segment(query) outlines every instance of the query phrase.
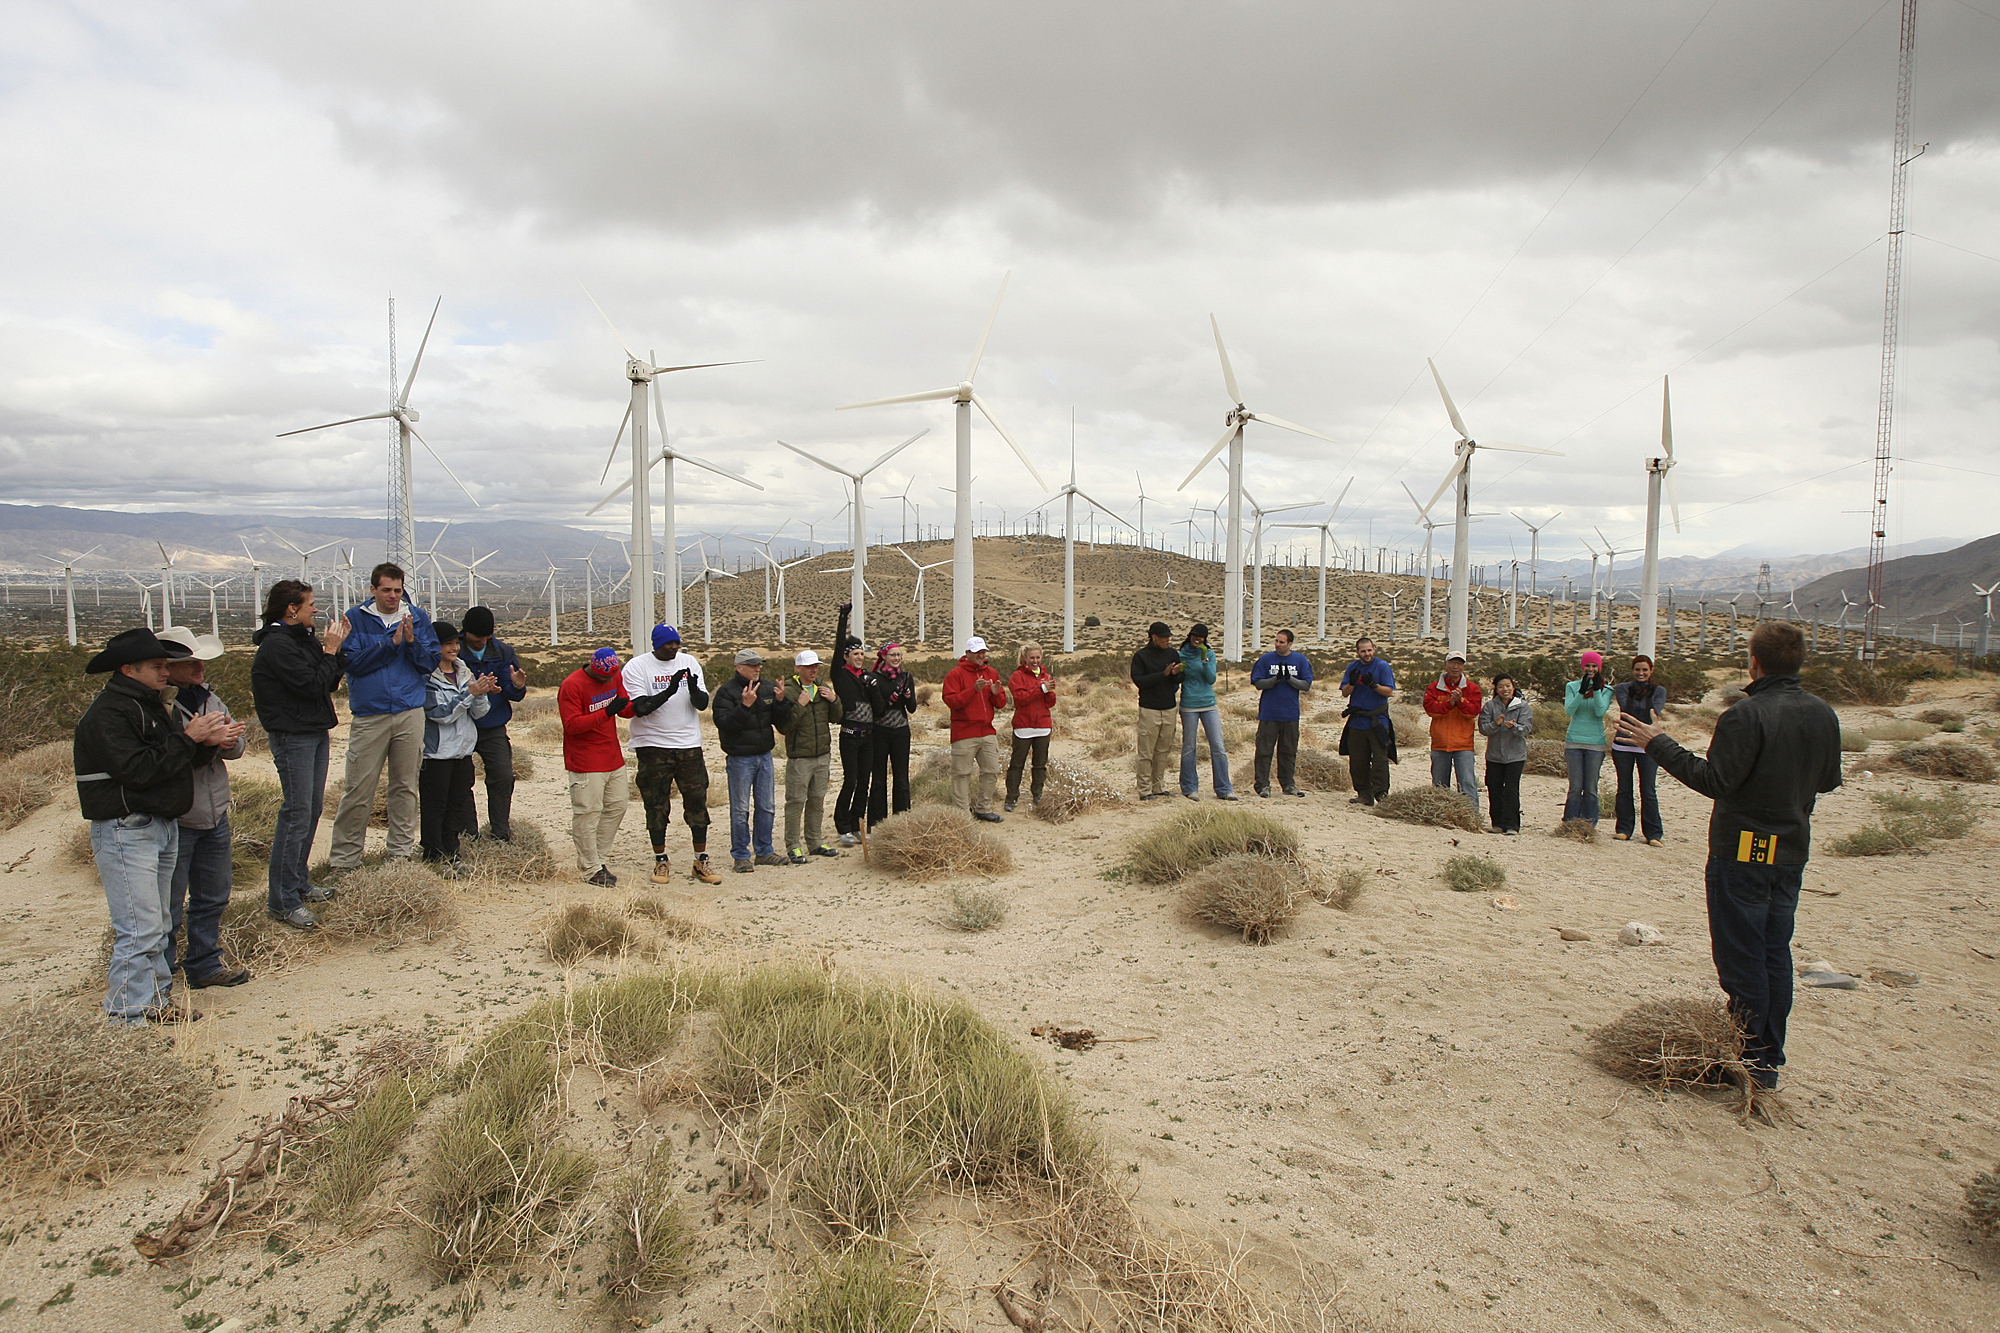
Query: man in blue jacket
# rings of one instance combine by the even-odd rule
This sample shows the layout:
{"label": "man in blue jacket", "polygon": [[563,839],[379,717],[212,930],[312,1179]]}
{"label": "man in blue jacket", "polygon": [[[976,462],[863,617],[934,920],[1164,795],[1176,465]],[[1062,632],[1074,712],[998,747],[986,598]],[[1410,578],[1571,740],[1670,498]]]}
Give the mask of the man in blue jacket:
{"label": "man in blue jacket", "polygon": [[349,631],[338,656],[347,676],[351,721],[341,804],[334,818],[329,863],[336,872],[359,868],[378,783],[387,767],[388,856],[410,858],[417,850],[418,780],[423,758],[425,682],[442,658],[429,615],[404,599],[404,570],[385,561],[370,572],[371,599],[345,613]]}
{"label": "man in blue jacket", "polygon": [[[479,758],[487,795],[487,836],[502,841],[511,841],[511,800],[515,785],[513,754],[507,725],[511,718],[512,704],[526,698],[527,679],[513,647],[494,636],[495,619],[491,609],[478,605],[467,610],[461,626],[460,659],[476,677],[490,677],[498,688],[488,696],[489,710],[475,720],[478,734],[474,752]],[[476,823],[465,832],[468,837],[480,837]]]}
{"label": "man in blue jacket", "polygon": [[1254,755],[1254,785],[1258,796],[1269,798],[1272,761],[1275,753],[1280,788],[1286,795],[1304,797],[1296,784],[1296,760],[1301,710],[1300,695],[1311,689],[1313,678],[1312,666],[1303,653],[1293,651],[1294,634],[1282,629],[1276,632],[1272,650],[1259,657],[1251,670],[1251,685],[1260,692],[1258,724]]}

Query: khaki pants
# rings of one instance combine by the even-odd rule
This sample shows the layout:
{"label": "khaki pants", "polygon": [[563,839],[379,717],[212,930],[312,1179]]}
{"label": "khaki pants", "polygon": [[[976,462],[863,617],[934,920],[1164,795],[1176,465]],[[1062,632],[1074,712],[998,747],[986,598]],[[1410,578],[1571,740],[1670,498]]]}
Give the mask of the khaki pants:
{"label": "khaki pants", "polygon": [[360,866],[377,786],[386,767],[387,854],[394,859],[412,856],[416,850],[418,826],[418,779],[423,759],[424,717],[421,707],[395,713],[359,716],[351,722],[344,774],[342,800],[333,822],[329,861],[333,869],[346,870]]}
{"label": "khaki pants", "polygon": [[1177,709],[1156,710],[1143,708],[1138,709],[1135,769],[1140,796],[1167,792],[1167,776],[1171,768],[1177,768],[1180,746]]}
{"label": "khaki pants", "polygon": [[825,801],[830,779],[832,756],[830,751],[817,756],[787,759],[786,768],[785,809],[785,846],[789,852],[809,851],[823,845],[823,821]]}
{"label": "khaki pants", "polygon": [[[954,805],[971,813],[990,813],[1001,768],[996,734],[983,735],[951,742],[952,768],[952,800]],[[980,776],[976,800],[973,795],[971,777],[976,767]]]}
{"label": "khaki pants", "polygon": [[630,780],[628,770],[622,765],[618,769],[602,772],[567,772],[572,813],[572,835],[580,871],[587,875],[608,864],[630,799]]}

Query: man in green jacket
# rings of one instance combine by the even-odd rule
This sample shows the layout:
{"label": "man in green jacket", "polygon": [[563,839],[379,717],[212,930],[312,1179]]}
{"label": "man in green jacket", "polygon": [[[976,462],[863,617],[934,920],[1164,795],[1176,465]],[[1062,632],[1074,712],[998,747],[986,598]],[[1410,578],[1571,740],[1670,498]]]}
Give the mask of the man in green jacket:
{"label": "man in green jacket", "polygon": [[837,850],[822,841],[824,808],[832,758],[831,728],[841,717],[840,701],[830,686],[820,682],[821,663],[817,653],[807,648],[795,656],[795,673],[786,691],[795,699],[791,717],[783,729],[786,747],[786,844],[792,864],[805,864],[808,855],[838,856]]}

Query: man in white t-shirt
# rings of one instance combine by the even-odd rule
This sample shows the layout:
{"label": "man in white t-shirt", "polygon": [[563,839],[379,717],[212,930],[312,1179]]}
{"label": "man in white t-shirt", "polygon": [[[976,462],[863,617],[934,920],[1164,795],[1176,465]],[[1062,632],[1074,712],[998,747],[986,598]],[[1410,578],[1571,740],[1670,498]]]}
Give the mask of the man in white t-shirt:
{"label": "man in white t-shirt", "polygon": [[621,682],[632,707],[629,743],[638,760],[635,784],[640,792],[655,860],[652,877],[654,883],[670,883],[670,859],[665,847],[673,788],[678,785],[695,855],[691,876],[704,884],[720,884],[705,852],[710,819],[707,803],[708,776],[703,755],[699,715],[711,702],[700,662],[682,649],[680,635],[673,626],[660,624],[652,632],[653,652],[635,656],[623,669]]}

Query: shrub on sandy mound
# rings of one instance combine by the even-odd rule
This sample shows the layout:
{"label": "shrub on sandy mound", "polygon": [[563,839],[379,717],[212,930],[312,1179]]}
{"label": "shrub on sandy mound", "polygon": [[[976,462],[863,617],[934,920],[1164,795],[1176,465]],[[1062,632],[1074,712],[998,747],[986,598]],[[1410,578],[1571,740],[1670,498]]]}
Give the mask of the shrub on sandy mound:
{"label": "shrub on sandy mound", "polygon": [[922,753],[921,761],[913,766],[911,781],[912,806],[933,805],[949,805],[951,800],[951,753],[947,747],[939,747]]}
{"label": "shrub on sandy mound", "polygon": [[1375,803],[1374,812],[1379,817],[1417,824],[1476,832],[1481,831],[1478,817],[1465,797],[1445,788],[1424,786],[1393,790]]}
{"label": "shrub on sandy mound", "polygon": [[952,891],[950,903],[942,919],[946,927],[963,932],[974,933],[994,928],[1004,920],[1008,907],[1007,896],[996,890],[958,887]]}
{"label": "shrub on sandy mound", "polygon": [[1315,748],[1301,748],[1297,754],[1295,771],[1299,787],[1306,790],[1322,792],[1346,792],[1353,790],[1351,777],[1346,762],[1338,754]]}
{"label": "shrub on sandy mound", "polygon": [[1203,805],[1183,810],[1168,821],[1134,839],[1128,861],[1133,877],[1146,884],[1175,882],[1219,859],[1238,854],[1297,860],[1299,843],[1297,833],[1269,816],[1238,807]]}
{"label": "shrub on sandy mound", "polygon": [[1116,789],[1087,769],[1063,760],[1051,759],[1042,797],[1032,810],[1038,818],[1051,823],[1065,823],[1099,808],[1122,804],[1123,798]]}
{"label": "shrub on sandy mound", "polygon": [[638,935],[623,913],[592,903],[572,903],[560,912],[545,934],[545,945],[550,960],[567,965],[598,957],[615,957],[632,951],[638,942]]}
{"label": "shrub on sandy mound", "polygon": [[1932,840],[1964,837],[1978,822],[1978,815],[1969,799],[1962,792],[1952,791],[1934,798],[1896,792],[1874,793],[1872,798],[1883,813],[1880,824],[1866,825],[1832,842],[1831,850],[1838,855],[1858,856],[1924,853]]}
{"label": "shrub on sandy mound", "polygon": [[1840,747],[1843,752],[1858,753],[1867,751],[1871,743],[1869,736],[1856,729],[1842,727],[1840,734]]}
{"label": "shrub on sandy mound", "polygon": [[1992,752],[1972,744],[1943,742],[1905,745],[1887,757],[1885,763],[1928,777],[1983,783],[2000,782],[2000,763]]}
{"label": "shrub on sandy mound", "polygon": [[1863,734],[1872,741],[1897,742],[1920,740],[1930,736],[1937,728],[1920,720],[1890,718],[1862,728]]}
{"label": "shrub on sandy mound", "polygon": [[1572,818],[1561,821],[1550,833],[1554,837],[1594,845],[1598,840],[1598,826],[1590,820],[1579,818]]}
{"label": "shrub on sandy mound", "polygon": [[1940,727],[1952,724],[1961,724],[1966,720],[1963,712],[1947,708],[1935,707],[1921,711],[1917,716],[1918,721]]}
{"label": "shrub on sandy mound", "polygon": [[926,805],[893,816],[876,825],[868,837],[869,862],[898,875],[918,879],[960,874],[997,875],[1011,869],[1011,856],[1006,845],[978,825],[969,814],[952,806]]}
{"label": "shrub on sandy mound", "polygon": [[1604,1070],[1622,1079],[1658,1088],[1725,1083],[1747,1088],[1751,1077],[1743,1061],[1744,1034],[1720,999],[1681,997],[1644,1001],[1588,1035],[1592,1057]]}
{"label": "shrub on sandy mound", "polygon": [[1966,1187],[1966,1209],[1974,1228],[1988,1240],[2000,1238],[2000,1165],[1993,1171],[1981,1172]]}
{"label": "shrub on sandy mound", "polygon": [[1527,753],[1524,774],[1557,778],[1567,778],[1567,770],[1563,744],[1560,740],[1532,738],[1527,741]]}
{"label": "shrub on sandy mound", "polygon": [[459,924],[459,911],[452,887],[418,859],[385,859],[339,876],[337,898],[312,908],[321,925],[315,935],[333,941],[369,939],[398,944],[430,942],[453,932]]}
{"label": "shrub on sandy mound", "polygon": [[1245,943],[1268,944],[1273,933],[1296,918],[1307,891],[1298,862],[1274,857],[1238,854],[1213,862],[1186,880],[1181,893],[1182,908],[1194,919],[1240,933]]}
{"label": "shrub on sandy mound", "polygon": [[110,1025],[101,1012],[50,1005],[20,1005],[0,1013],[0,1184],[15,1189],[41,1178],[103,1180],[149,1156],[180,1151],[199,1133],[212,1092],[209,1080],[174,1054],[172,1039],[159,1027]]}
{"label": "shrub on sandy mound", "polygon": [[1440,873],[1445,882],[1456,892],[1477,892],[1497,889],[1505,884],[1507,876],[1505,868],[1490,857],[1477,854],[1461,854],[1449,858],[1442,867]]}
{"label": "shrub on sandy mound", "polygon": [[0,831],[11,828],[50,803],[73,781],[72,742],[58,741],[32,748],[10,756],[0,770]]}
{"label": "shrub on sandy mound", "polygon": [[928,1289],[920,1274],[877,1243],[858,1245],[825,1262],[794,1295],[777,1322],[778,1333],[924,1333],[938,1327],[928,1308]]}
{"label": "shrub on sandy mound", "polygon": [[563,869],[541,829],[531,821],[515,818],[510,831],[510,840],[503,841],[487,837],[464,841],[461,854],[467,879],[494,884],[537,883],[561,877]]}

